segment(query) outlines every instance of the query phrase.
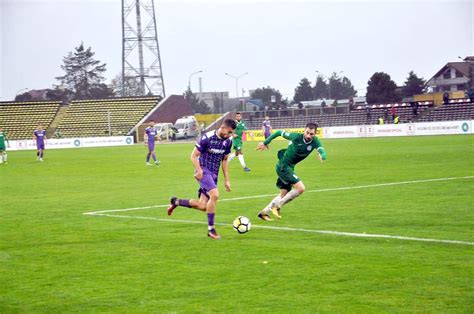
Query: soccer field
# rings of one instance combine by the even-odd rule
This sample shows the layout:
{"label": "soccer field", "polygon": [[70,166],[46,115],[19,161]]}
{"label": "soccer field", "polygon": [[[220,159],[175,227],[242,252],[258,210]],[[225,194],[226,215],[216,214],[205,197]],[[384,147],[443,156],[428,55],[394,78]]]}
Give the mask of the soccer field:
{"label": "soccer field", "polygon": [[[314,153],[296,167],[296,172],[306,185],[307,192],[283,208],[281,220],[266,223],[255,217],[277,192],[275,171],[276,153],[286,142],[273,142],[269,151],[254,151],[256,143],[244,143],[245,159],[252,172],[243,172],[237,159],[230,164],[231,192],[227,194],[219,181],[221,200],[218,205],[216,219],[222,240],[208,239],[205,213],[179,206],[169,218],[165,207],[172,195],[187,198],[195,197],[197,188],[190,159],[192,144],[157,145],[157,155],[161,162],[160,166],[145,167],[145,149],[143,145],[125,147],[46,150],[44,163],[36,162],[34,151],[9,151],[9,165],[0,164],[1,203],[0,208],[0,312],[137,312],[192,313],[236,312],[254,313],[375,312],[472,312],[474,305],[474,148],[472,135],[447,136],[321,140],[329,156],[322,165]],[[231,228],[232,220],[240,214],[249,217],[254,226],[248,234],[240,235]]]}

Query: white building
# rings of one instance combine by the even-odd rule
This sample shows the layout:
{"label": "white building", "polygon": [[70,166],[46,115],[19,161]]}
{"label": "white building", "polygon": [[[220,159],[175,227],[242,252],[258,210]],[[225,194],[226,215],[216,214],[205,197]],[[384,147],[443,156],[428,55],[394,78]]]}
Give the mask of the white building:
{"label": "white building", "polygon": [[466,91],[473,87],[468,85],[473,83],[470,78],[474,75],[474,56],[464,58],[463,62],[449,62],[438,71],[426,84],[433,92],[443,92]]}

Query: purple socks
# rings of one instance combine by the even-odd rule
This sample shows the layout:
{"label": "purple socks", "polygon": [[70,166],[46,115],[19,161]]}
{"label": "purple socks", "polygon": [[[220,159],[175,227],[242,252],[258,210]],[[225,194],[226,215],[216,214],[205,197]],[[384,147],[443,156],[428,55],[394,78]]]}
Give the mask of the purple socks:
{"label": "purple socks", "polygon": [[191,208],[190,204],[188,199],[178,199],[178,206],[181,206]]}
{"label": "purple socks", "polygon": [[214,226],[214,221],[215,213],[209,213],[207,214],[208,220],[208,225],[209,227]]}

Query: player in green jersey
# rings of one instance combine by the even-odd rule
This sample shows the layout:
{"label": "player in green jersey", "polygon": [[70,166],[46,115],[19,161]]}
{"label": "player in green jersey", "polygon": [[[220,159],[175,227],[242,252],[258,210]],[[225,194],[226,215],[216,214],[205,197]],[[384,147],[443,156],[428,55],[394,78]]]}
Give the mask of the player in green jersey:
{"label": "player in green jersey", "polygon": [[317,151],[320,161],[326,160],[326,153],[319,139],[316,135],[317,125],[314,123],[308,123],[305,128],[304,133],[291,133],[279,130],[275,132],[263,142],[258,143],[257,150],[267,150],[270,142],[276,137],[281,136],[290,141],[288,148],[278,151],[278,161],[276,165],[276,170],[278,177],[276,185],[280,190],[280,194],[273,199],[263,210],[259,212],[258,217],[263,220],[269,221],[273,220],[269,217],[270,210],[277,218],[281,218],[280,210],[282,206],[299,196],[305,191],[305,186],[299,177],[295,174],[294,169],[295,165],[305,159],[313,150]]}
{"label": "player in green jersey", "polygon": [[6,145],[7,143],[9,147],[9,141],[7,137],[5,132],[4,132],[2,127],[0,127],[0,163],[4,163],[7,164],[7,161]]}
{"label": "player in green jersey", "polygon": [[243,169],[247,172],[251,171],[251,169],[247,167],[245,162],[244,157],[242,150],[243,131],[248,129],[245,123],[241,118],[241,114],[242,113],[238,112],[236,114],[236,118],[237,126],[234,132],[233,145],[233,149],[236,151],[230,155],[229,158],[229,162],[231,161],[237,156]]}

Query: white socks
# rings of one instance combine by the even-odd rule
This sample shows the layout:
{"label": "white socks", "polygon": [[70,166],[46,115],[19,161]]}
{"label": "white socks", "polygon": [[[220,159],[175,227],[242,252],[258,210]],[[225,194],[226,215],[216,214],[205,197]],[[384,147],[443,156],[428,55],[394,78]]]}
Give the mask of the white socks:
{"label": "white socks", "polygon": [[0,163],[7,162],[7,155],[5,152],[4,154],[0,154]]}
{"label": "white socks", "polygon": [[289,192],[279,201],[278,206],[278,207],[282,208],[281,207],[297,197],[301,194],[298,190],[294,189],[293,189]]}
{"label": "white socks", "polygon": [[279,202],[280,202],[281,198],[280,195],[276,196],[262,211],[262,213],[267,214],[269,214],[271,211],[271,207],[272,209],[273,205]]}
{"label": "white socks", "polygon": [[246,168],[246,165],[244,160],[244,156],[241,154],[239,154],[238,157],[239,160],[241,165],[242,165],[243,168]]}
{"label": "white socks", "polygon": [[[243,168],[246,168],[246,164],[244,158],[245,157],[241,154],[240,154],[236,157],[238,157],[239,161]],[[229,162],[233,160],[236,156],[236,154],[235,153],[231,153],[228,158]]]}

